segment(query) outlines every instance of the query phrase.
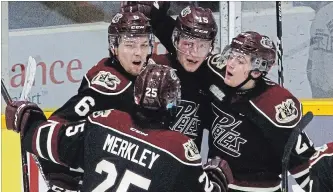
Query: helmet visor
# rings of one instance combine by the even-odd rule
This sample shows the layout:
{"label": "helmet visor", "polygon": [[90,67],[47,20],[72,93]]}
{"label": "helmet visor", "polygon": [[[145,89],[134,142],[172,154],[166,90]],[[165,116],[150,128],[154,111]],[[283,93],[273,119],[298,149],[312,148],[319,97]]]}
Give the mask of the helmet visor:
{"label": "helmet visor", "polygon": [[174,41],[174,46],[176,49],[178,51],[184,54],[190,55],[196,57],[205,57],[210,53],[212,46],[212,40],[207,40],[193,37],[183,34],[181,36],[180,34],[178,41]]}
{"label": "helmet visor", "polygon": [[131,53],[139,51],[145,53],[150,54],[153,48],[152,41],[153,41],[152,36],[151,34],[120,34],[120,38],[118,40],[118,45],[122,44],[121,48],[122,47],[124,51],[124,52]]}

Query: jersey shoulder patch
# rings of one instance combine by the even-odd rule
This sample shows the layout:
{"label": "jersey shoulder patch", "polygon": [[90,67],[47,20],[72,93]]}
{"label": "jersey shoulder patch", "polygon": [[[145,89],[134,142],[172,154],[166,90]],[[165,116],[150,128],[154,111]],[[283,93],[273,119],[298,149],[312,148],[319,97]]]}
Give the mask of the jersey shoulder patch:
{"label": "jersey shoulder patch", "polygon": [[104,58],[89,70],[85,76],[85,78],[88,83],[88,87],[99,93],[106,95],[116,95],[120,94],[126,90],[128,88],[129,88],[132,83],[132,82],[119,72],[113,67],[109,65],[105,64],[110,60],[108,58]]}
{"label": "jersey shoulder patch", "polygon": [[198,148],[195,143],[192,139],[188,138],[188,139],[181,143],[182,146],[184,150],[183,155],[181,157],[185,160],[189,162],[196,162],[200,163],[201,161],[201,156]]}
{"label": "jersey shoulder patch", "polygon": [[156,132],[154,140],[158,141],[157,145],[162,148],[168,151],[175,158],[181,161],[182,163],[192,165],[201,165],[201,156],[199,150],[194,141],[190,138],[178,132],[169,130],[161,130]]}
{"label": "jersey shoulder patch", "polygon": [[131,126],[132,124],[132,120],[130,114],[127,113],[119,110],[113,109],[109,109],[107,110],[95,111],[89,116],[89,120],[98,124],[101,125],[108,127],[115,128],[121,131],[122,130],[127,128]]}
{"label": "jersey shoulder patch", "polygon": [[207,64],[210,72],[213,72],[216,76],[217,74],[220,78],[224,79],[225,71],[225,65],[224,60],[222,54],[216,54],[209,56],[207,60]]}
{"label": "jersey shoulder patch", "polygon": [[251,105],[262,115],[270,121],[275,127],[284,128],[294,128],[298,123],[301,119],[302,115],[302,106],[299,100],[295,97],[286,89],[281,87],[277,84],[270,81],[266,81],[267,88],[262,94],[257,97],[250,100]]}

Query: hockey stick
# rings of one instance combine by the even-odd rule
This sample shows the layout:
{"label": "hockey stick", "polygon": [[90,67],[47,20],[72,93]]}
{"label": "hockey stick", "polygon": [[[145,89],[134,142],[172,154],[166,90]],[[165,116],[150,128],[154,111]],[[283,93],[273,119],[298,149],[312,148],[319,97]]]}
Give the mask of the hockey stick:
{"label": "hockey stick", "polygon": [[[22,101],[27,100],[29,94],[34,82],[35,78],[37,63],[35,59],[33,57],[29,56],[28,63],[25,73],[26,74],[24,84],[24,86],[21,93],[20,100]],[[50,188],[50,186],[41,167],[40,163],[37,157],[33,154],[31,154],[44,180],[48,188]]]}
{"label": "hockey stick", "polygon": [[[29,192],[29,178],[25,178],[29,176],[28,172],[28,168],[26,152],[23,149],[22,144],[21,142],[21,147],[22,165],[23,177],[24,192]],[[3,79],[1,79],[1,93],[7,105],[8,105],[8,103],[12,102],[11,98],[3,81]],[[33,154],[32,155],[31,153],[32,157],[36,163],[37,166],[48,188],[50,188],[50,186],[47,180],[40,164],[37,157]],[[26,183],[27,181],[27,185]]]}
{"label": "hockey stick", "polygon": [[35,79],[36,68],[37,64],[35,59],[29,55],[28,64],[25,70],[25,75],[24,86],[22,90],[21,95],[19,100],[23,101],[27,100],[28,96],[29,93],[32,87],[33,83]]}
{"label": "hockey stick", "polygon": [[[29,177],[27,161],[26,151],[23,149],[23,145],[21,141],[21,150],[22,170],[23,182],[24,192],[28,192],[30,191],[29,184]],[[7,105],[11,103],[12,101],[11,97],[10,97],[2,78],[1,83],[1,93]],[[22,135],[21,136],[22,138]]]}
{"label": "hockey stick", "polygon": [[311,121],[313,118],[313,113],[311,112],[307,112],[302,118],[301,120],[293,130],[289,137],[284,149],[284,152],[282,158],[282,192],[288,192],[288,168],[290,156],[293,148],[297,140],[299,135],[304,129]]}
{"label": "hockey stick", "polygon": [[[35,78],[36,68],[37,64],[35,59],[34,58],[30,56],[29,58],[27,67],[25,72],[26,76],[25,77],[24,86],[21,93],[20,100],[27,100],[28,95],[32,87]],[[27,162],[26,152],[23,149],[22,142],[21,144],[22,168],[23,178],[24,190],[25,192],[29,192],[29,179],[28,175],[29,175],[28,171]],[[1,83],[1,87],[2,95],[6,103],[7,104],[8,104],[12,101],[3,81],[2,79]],[[38,159],[35,155],[31,154],[47,186],[49,187],[49,184],[46,179],[45,175],[42,170]]]}
{"label": "hockey stick", "polygon": [[278,81],[279,85],[283,87],[284,82],[283,69],[283,64],[282,59],[283,55],[282,40],[282,8],[281,1],[276,1],[276,11],[277,29],[277,44],[278,66]]}

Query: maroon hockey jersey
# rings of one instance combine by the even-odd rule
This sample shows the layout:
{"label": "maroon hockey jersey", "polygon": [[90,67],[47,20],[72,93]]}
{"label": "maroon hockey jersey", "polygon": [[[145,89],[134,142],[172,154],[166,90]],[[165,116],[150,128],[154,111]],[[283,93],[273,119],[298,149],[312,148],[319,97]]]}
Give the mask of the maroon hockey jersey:
{"label": "maroon hockey jersey", "polygon": [[[134,103],[133,94],[133,85],[136,77],[127,73],[120,64],[119,61],[114,58],[104,58],[89,70],[83,79],[77,94],[72,97],[61,107],[52,114],[49,119],[56,122],[70,122],[82,120],[89,116],[92,112],[111,108],[120,109],[124,111],[131,111]],[[42,169],[49,183],[51,188],[63,188],[74,191],[78,189],[79,183],[82,178],[82,173],[54,163],[47,161],[40,157],[39,159]]]}
{"label": "maroon hockey jersey", "polygon": [[93,112],[110,108],[120,109],[124,111],[130,111],[134,103],[133,96],[133,84],[136,77],[131,75],[125,71],[116,58],[104,58],[89,70],[82,80],[78,93],[71,98],[60,108],[54,112],[50,118],[51,120],[72,121],[83,119]]}
{"label": "maroon hockey jersey", "polygon": [[23,140],[26,150],[41,157],[62,165],[84,169],[84,176],[83,185],[80,191],[126,191],[130,192],[151,191],[163,191],[178,192],[203,191],[207,192],[213,190],[213,186],[202,168],[201,161],[201,157],[195,143],[189,138],[177,132],[171,131],[167,129],[142,129],[134,124],[129,114],[118,110],[106,110],[104,111],[98,111],[89,116],[87,120],[66,124],[49,120],[45,122],[38,122],[29,128],[25,135]]}
{"label": "maroon hockey jersey", "polygon": [[[285,145],[293,129],[298,123],[302,116],[302,104],[290,92],[267,79],[262,79],[257,82],[254,89],[243,91],[237,91],[225,85],[223,80],[225,72],[222,62],[218,61],[221,57],[219,56],[213,56],[208,64],[211,73],[206,77],[211,77],[211,85],[209,88],[212,98],[211,108],[215,115],[213,117],[211,121],[209,140],[209,156],[220,156],[228,162],[233,172],[234,177],[234,182],[228,186],[233,190],[244,191],[258,191],[262,190],[273,191],[279,190],[281,181],[280,176],[282,167],[281,163]],[[306,190],[309,186],[308,174],[309,172],[309,158],[314,154],[315,150],[311,141],[307,136],[305,132],[301,133],[294,147],[290,158],[289,171],[300,185]]]}

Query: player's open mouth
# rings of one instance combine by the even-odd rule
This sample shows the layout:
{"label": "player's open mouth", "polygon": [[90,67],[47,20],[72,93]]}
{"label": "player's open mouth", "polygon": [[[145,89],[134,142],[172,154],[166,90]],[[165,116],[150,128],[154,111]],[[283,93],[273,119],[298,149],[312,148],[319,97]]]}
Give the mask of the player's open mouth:
{"label": "player's open mouth", "polygon": [[141,63],[141,61],[133,61],[132,63],[135,65],[140,65]]}
{"label": "player's open mouth", "polygon": [[198,62],[199,61],[190,60],[192,59],[187,59],[187,61],[191,64],[197,64]]}
{"label": "player's open mouth", "polygon": [[227,76],[233,76],[233,74],[227,71]]}

